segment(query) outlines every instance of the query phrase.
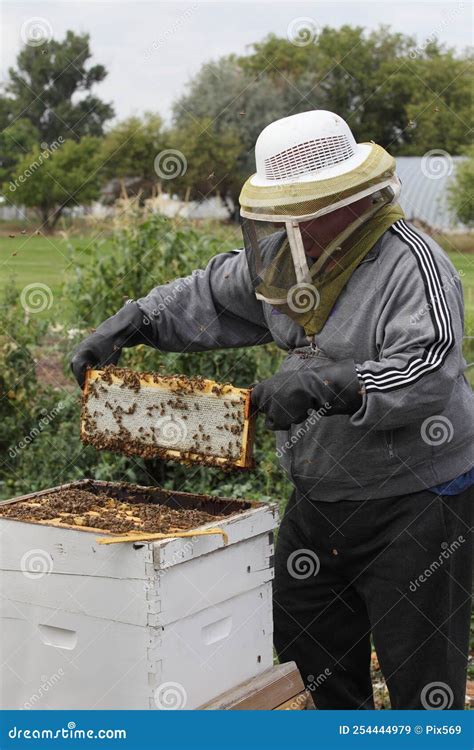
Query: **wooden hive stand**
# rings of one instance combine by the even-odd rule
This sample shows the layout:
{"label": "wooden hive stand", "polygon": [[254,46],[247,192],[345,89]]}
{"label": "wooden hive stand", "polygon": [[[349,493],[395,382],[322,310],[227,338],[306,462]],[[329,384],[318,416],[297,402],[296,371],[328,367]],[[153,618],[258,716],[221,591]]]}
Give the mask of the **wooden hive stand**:
{"label": "wooden hive stand", "polygon": [[310,691],[306,689],[295,661],[273,666],[259,675],[227,691],[200,708],[204,710],[314,710],[315,706]]}

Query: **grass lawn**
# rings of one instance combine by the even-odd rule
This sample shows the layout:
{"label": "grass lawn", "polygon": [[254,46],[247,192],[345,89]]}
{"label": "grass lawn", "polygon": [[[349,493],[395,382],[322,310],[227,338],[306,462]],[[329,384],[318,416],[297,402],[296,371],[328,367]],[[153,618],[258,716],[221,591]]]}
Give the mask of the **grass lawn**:
{"label": "grass lawn", "polygon": [[[62,285],[68,274],[72,273],[74,261],[82,251],[94,242],[94,236],[65,237],[58,235],[51,236],[12,232],[13,236],[6,235],[0,236],[0,305],[1,303],[1,290],[13,282],[21,290],[29,284],[44,284],[50,288],[53,296],[53,300],[60,298]],[[49,309],[40,314],[56,322],[59,310],[63,309],[62,300],[60,305],[53,304]],[[108,240],[104,238],[102,246],[105,253],[110,245]]]}
{"label": "grass lawn", "polygon": [[9,284],[12,277],[20,288],[28,284],[38,282],[46,284],[54,291],[58,291],[64,277],[64,270],[67,266],[69,261],[69,252],[67,243],[59,237],[50,237],[18,234],[13,237],[0,237],[0,277],[3,285]]}

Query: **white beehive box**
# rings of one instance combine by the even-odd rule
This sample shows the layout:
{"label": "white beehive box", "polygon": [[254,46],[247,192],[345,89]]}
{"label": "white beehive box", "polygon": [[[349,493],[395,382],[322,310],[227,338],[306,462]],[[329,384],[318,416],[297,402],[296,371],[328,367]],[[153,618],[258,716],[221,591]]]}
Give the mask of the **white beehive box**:
{"label": "white beehive box", "polygon": [[[220,535],[167,539],[156,542],[98,545],[97,533],[0,518],[0,659],[0,709],[147,709],[196,708],[224,691],[272,666],[271,582],[273,575],[273,531],[277,522],[276,506],[153,489],[158,501],[199,508],[220,516],[217,525],[228,533],[227,546]],[[85,480],[67,486],[113,490],[116,484]],[[151,488],[132,488],[149,493]]]}

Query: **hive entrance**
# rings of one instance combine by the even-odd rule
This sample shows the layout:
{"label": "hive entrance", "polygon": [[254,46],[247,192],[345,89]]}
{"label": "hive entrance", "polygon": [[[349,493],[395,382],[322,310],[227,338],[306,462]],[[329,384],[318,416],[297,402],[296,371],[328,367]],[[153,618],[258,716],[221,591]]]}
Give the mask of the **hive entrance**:
{"label": "hive entrance", "polygon": [[108,367],[103,370],[88,370],[84,391],[81,430],[81,439],[99,449],[106,449],[129,455],[137,455],[147,458],[158,457],[189,463],[202,463],[219,466],[224,469],[249,468],[253,465],[252,452],[254,421],[250,416],[250,391],[200,378],[188,378],[184,376],[162,376],[155,373],[140,373],[121,368]]}

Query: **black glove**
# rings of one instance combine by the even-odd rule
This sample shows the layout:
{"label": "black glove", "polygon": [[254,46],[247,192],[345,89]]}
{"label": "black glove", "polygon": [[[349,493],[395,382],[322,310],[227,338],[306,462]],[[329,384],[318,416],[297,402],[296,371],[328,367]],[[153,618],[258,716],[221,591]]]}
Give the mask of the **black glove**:
{"label": "black glove", "polygon": [[128,303],[113,316],[109,318],[98,327],[96,331],[79,344],[73,353],[70,365],[73,373],[80,387],[83,387],[86,371],[88,367],[104,366],[108,364],[117,364],[123,347],[129,347],[144,343],[151,343],[152,336],[150,323],[139,307],[136,302]]}
{"label": "black glove", "polygon": [[251,395],[252,411],[266,414],[265,424],[267,428],[274,430],[288,430],[292,424],[299,424],[307,418],[309,409],[318,410],[325,407],[327,415],[355,413],[362,404],[361,381],[359,381],[353,360],[348,359],[325,364],[318,361],[317,367],[282,372],[254,386]]}

